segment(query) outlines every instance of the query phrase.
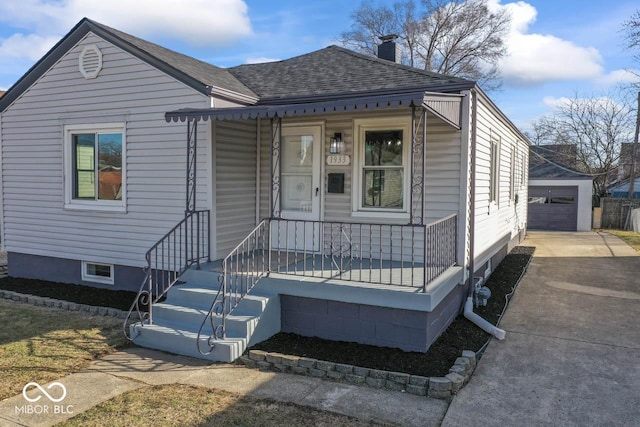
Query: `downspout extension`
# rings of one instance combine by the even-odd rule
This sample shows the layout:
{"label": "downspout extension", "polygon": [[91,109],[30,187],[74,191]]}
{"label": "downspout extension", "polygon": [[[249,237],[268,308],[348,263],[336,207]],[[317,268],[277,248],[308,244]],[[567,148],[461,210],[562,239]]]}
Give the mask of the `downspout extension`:
{"label": "downspout extension", "polygon": [[476,286],[473,276],[475,272],[474,254],[475,236],[475,196],[476,174],[476,153],[477,133],[476,129],[477,123],[477,93],[473,88],[470,92],[472,97],[471,100],[472,116],[471,137],[471,169],[470,173],[471,177],[470,196],[471,200],[469,218],[470,216],[470,230],[469,243],[470,247],[469,272],[469,288],[466,301],[464,307],[464,316],[473,323],[486,332],[494,336],[500,340],[504,339],[506,335],[505,331],[491,324],[477,314],[473,312],[473,296]]}

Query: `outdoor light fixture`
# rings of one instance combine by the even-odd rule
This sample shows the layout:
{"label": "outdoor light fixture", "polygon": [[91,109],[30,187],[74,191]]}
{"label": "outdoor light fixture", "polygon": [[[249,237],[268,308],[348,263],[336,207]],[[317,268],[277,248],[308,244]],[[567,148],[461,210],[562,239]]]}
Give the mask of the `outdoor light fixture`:
{"label": "outdoor light fixture", "polygon": [[340,133],[334,133],[334,136],[330,138],[330,154],[342,154],[343,150],[344,144],[342,140],[342,134]]}

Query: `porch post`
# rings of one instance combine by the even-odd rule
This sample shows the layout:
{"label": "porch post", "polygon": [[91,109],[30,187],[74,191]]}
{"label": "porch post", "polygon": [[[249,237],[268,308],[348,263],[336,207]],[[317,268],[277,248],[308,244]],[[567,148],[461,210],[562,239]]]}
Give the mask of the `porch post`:
{"label": "porch post", "polygon": [[[420,225],[424,225],[424,195],[425,181],[426,159],[426,110],[420,107],[421,113],[418,119],[416,117],[416,107],[412,105],[411,119],[412,139],[411,143],[410,196],[410,224]],[[422,124],[422,133],[419,137],[419,131]],[[420,206],[415,206],[419,200]]]}
{"label": "porch post", "polygon": [[271,119],[271,200],[271,218],[279,218],[281,214],[280,205],[280,183],[281,179],[280,172],[280,146],[282,133],[281,128],[281,117],[276,116]]}
{"label": "porch post", "polygon": [[189,119],[187,122],[187,158],[186,181],[186,204],[185,217],[196,210],[196,192],[197,160],[197,119]]}

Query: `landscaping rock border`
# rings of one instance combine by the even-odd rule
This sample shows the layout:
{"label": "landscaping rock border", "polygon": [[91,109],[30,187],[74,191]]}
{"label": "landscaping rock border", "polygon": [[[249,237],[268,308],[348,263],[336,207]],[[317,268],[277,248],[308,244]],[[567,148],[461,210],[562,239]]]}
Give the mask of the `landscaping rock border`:
{"label": "landscaping rock border", "polygon": [[70,302],[63,300],[59,300],[46,297],[36,296],[28,294],[24,294],[13,291],[9,291],[0,289],[0,299],[10,300],[16,302],[30,304],[37,306],[52,307],[70,311],[78,311],[96,315],[114,317],[124,319],[128,313],[118,309],[107,307],[95,306]]}
{"label": "landscaping rock border", "polygon": [[468,350],[463,351],[461,356],[456,359],[448,374],[443,377],[426,377],[397,372],[372,369],[324,361],[310,358],[267,352],[260,350],[250,350],[247,354],[240,357],[237,361],[250,368],[303,375],[336,381],[343,381],[351,384],[368,386],[374,388],[393,390],[416,395],[445,399],[457,394],[462,387],[468,382],[477,364],[477,357],[475,352]]}

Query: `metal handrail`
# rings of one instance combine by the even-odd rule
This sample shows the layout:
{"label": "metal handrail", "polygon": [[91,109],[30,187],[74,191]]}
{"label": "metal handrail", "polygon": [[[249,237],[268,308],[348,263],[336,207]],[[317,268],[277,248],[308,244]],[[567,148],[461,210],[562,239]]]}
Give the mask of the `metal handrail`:
{"label": "metal handrail", "polygon": [[[232,250],[222,261],[222,271],[219,275],[220,287],[207,314],[203,320],[198,331],[197,344],[198,351],[204,355],[210,354],[215,346],[215,340],[226,338],[226,320],[246,295],[251,291],[258,281],[270,271],[270,226],[271,220],[265,219],[258,224],[245,239]],[[208,321],[211,329],[207,342],[209,347],[208,351],[203,351],[201,347],[201,339]]]}
{"label": "metal handrail", "polygon": [[[197,210],[199,211],[188,212],[182,220],[152,246],[145,254],[146,266],[144,267],[145,277],[123,323],[124,336],[131,340],[129,325],[138,321],[142,327],[153,324],[153,305],[159,302],[173,285],[177,283],[182,274],[195,264],[199,270],[201,261],[210,261],[210,210]],[[131,321],[133,313],[137,314],[137,320]]]}

